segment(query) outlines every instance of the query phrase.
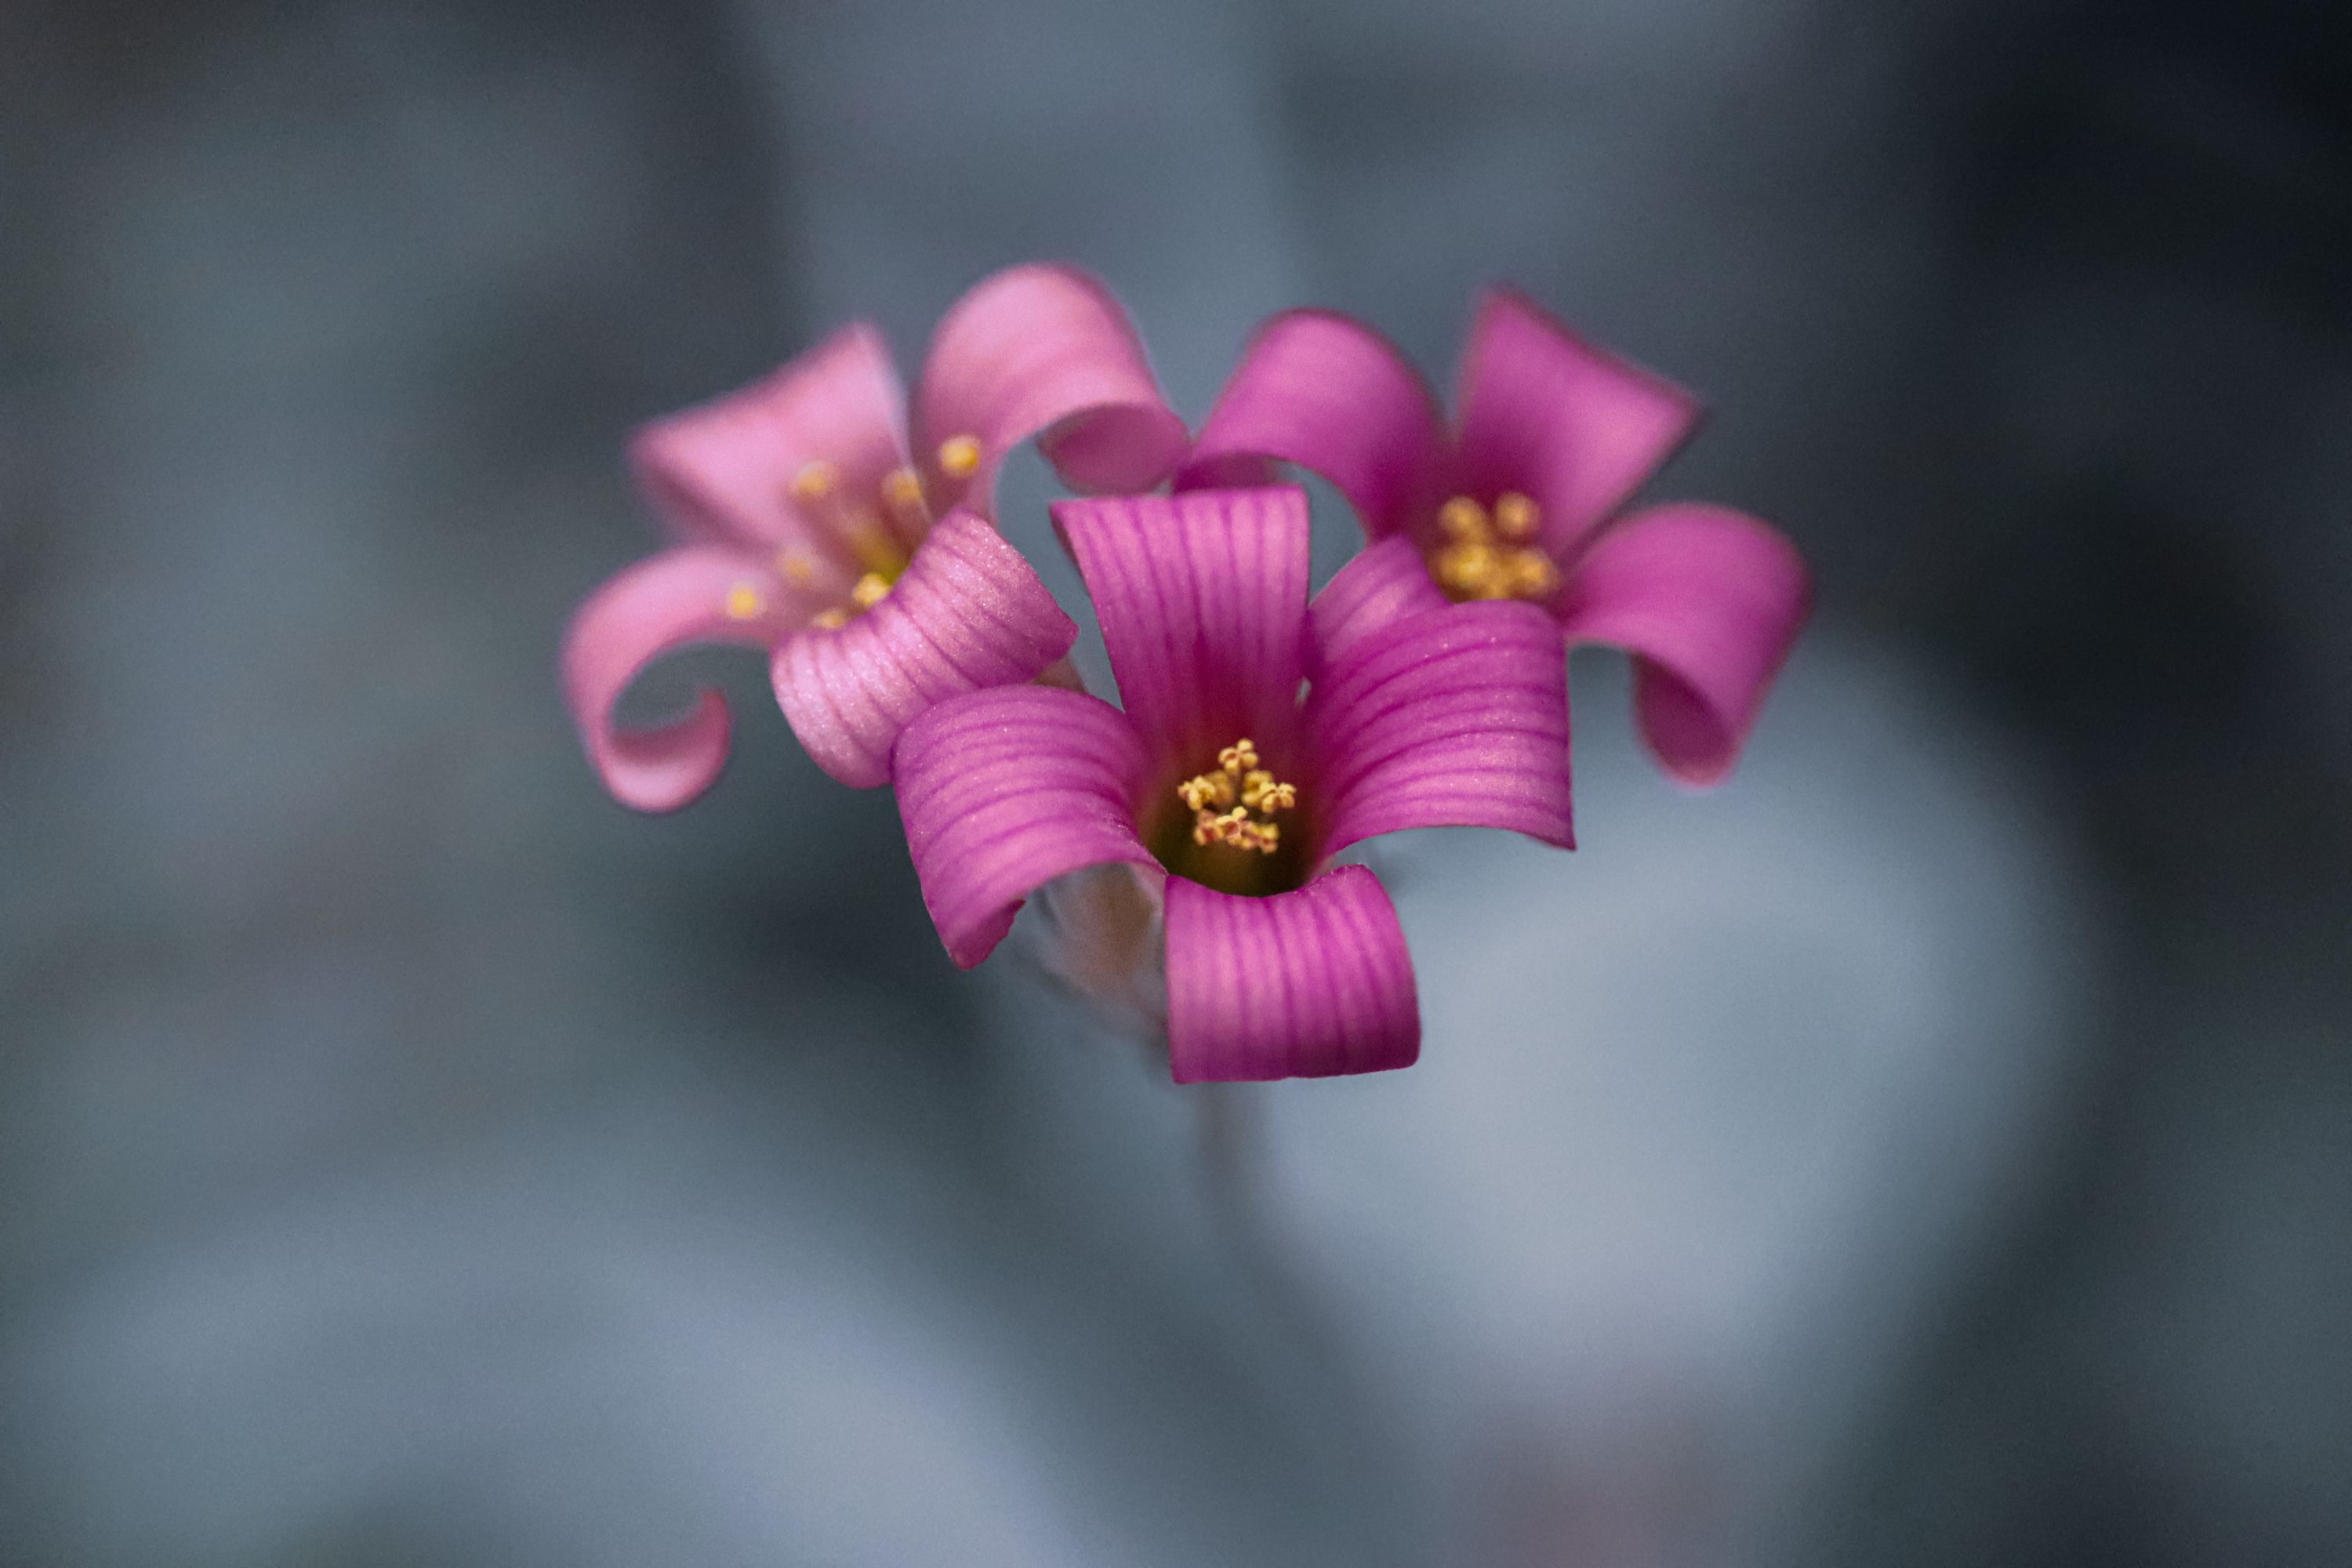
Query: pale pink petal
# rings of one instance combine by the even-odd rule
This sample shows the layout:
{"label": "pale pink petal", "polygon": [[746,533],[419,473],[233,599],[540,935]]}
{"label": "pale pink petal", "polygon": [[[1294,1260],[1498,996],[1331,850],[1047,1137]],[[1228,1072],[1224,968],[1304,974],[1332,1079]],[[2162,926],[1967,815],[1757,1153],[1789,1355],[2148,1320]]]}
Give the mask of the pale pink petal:
{"label": "pale pink petal", "polygon": [[1308,527],[1305,492],[1286,487],[1057,501],[1052,514],[1092,597],[1124,707],[1162,762],[1196,771],[1221,747],[1244,736],[1255,739],[1273,767],[1286,765],[1303,668],[1308,556]]}
{"label": "pale pink petal", "polygon": [[1295,891],[1264,898],[1238,897],[1171,876],[1166,889],[1168,1030],[1172,1074],[1178,1082],[1258,1080],[1373,1071],[1411,1066],[1419,1055],[1420,1025],[1412,963],[1391,902],[1371,870],[1353,865],[1336,868]]}
{"label": "pale pink petal", "polygon": [[1364,637],[1376,637],[1396,621],[1446,607],[1450,603],[1430,576],[1419,547],[1409,538],[1392,537],[1369,544],[1336,574],[1310,603],[1310,670],[1318,670],[1347,657],[1349,650]]}
{"label": "pale pink petal", "polygon": [[1727,508],[1675,503],[1643,511],[1603,533],[1571,575],[1559,608],[1570,641],[1610,644],[1637,656],[1635,697],[1643,734],[1662,763],[1679,779],[1693,785],[1717,783],[1727,773],[1809,612],[1809,574],[1792,543],[1768,524]]}
{"label": "pale pink petal", "polygon": [[[988,511],[998,466],[1007,453],[1033,437],[1066,484],[1081,491],[1145,490],[1165,478],[1183,454],[1187,437],[1183,422],[1167,405],[1123,308],[1098,281],[1068,266],[1033,264],[1008,268],[982,280],[949,310],[935,331],[918,389],[918,417],[925,462],[941,494]],[[981,445],[981,468],[967,482],[939,471],[938,446],[958,436],[972,436]]]}
{"label": "pale pink petal", "polygon": [[1316,808],[1320,814],[1319,853],[1328,856],[1375,834],[1437,825],[1508,828],[1564,847],[1572,846],[1566,661],[1557,624],[1534,605],[1499,601],[1454,605],[1392,625],[1378,638],[1365,638],[1331,665],[1308,698],[1306,718]]}
{"label": "pale pink petal", "polygon": [[635,810],[662,813],[686,805],[709,786],[724,765],[730,723],[726,702],[716,689],[703,689],[688,716],[666,724],[632,731],[616,727],[613,707],[641,670],[662,655],[695,643],[720,642],[768,647],[805,614],[756,557],[718,546],[684,546],[641,561],[605,582],[580,605],[567,629],[560,659],[565,696],[592,763],[614,798]]}
{"label": "pale pink petal", "polygon": [[886,344],[871,325],[849,325],[756,384],[645,426],[633,440],[629,458],[641,487],[662,519],[679,534],[755,545],[814,547],[829,563],[840,530],[831,515],[806,515],[793,493],[794,480],[811,462],[830,463],[836,478],[835,496],[874,495],[887,472],[907,462],[903,392]]}
{"label": "pale pink petal", "polygon": [[1208,418],[1179,479],[1179,489],[1234,481],[1235,461],[1259,456],[1297,464],[1321,475],[1348,497],[1368,533],[1376,538],[1405,530],[1435,506],[1444,441],[1440,414],[1423,379],[1383,336],[1347,316],[1322,310],[1295,310],[1277,315],[1258,331]]}
{"label": "pale pink petal", "polygon": [[775,692],[789,724],[820,768],[843,784],[865,788],[889,782],[891,747],[908,721],[940,700],[983,688],[1028,682],[1068,652],[1077,630],[1023,557],[977,514],[958,510],[936,525],[888,596],[837,630],[809,628],[782,642],[771,665]]}
{"label": "pale pink petal", "polygon": [[1540,505],[1543,544],[1564,564],[1585,537],[1615,511],[1687,437],[1698,419],[1696,401],[1680,388],[1585,342],[1522,295],[1497,289],[1483,300],[1465,358],[1457,405],[1460,423],[1460,480],[1466,491],[1485,500],[1512,489],[1528,494]]}
{"label": "pale pink petal", "polygon": [[1146,766],[1141,741],[1124,715],[1095,697],[1049,687],[1002,687],[950,700],[927,711],[908,727],[896,748],[897,796],[925,903],[952,960],[962,968],[976,965],[1002,941],[1026,896],[1051,879],[1087,866],[1123,862],[1158,868],[1135,833],[1133,813]]}

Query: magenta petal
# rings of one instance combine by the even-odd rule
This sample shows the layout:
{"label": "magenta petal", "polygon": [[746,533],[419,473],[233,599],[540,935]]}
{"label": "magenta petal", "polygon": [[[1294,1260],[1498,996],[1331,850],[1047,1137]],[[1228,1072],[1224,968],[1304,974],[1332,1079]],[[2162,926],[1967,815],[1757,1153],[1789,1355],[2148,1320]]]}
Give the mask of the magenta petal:
{"label": "magenta petal", "polygon": [[953,699],[927,711],[908,727],[898,745],[895,763],[899,808],[927,908],[953,962],[966,969],[982,962],[1004,937],[1025,897],[1047,881],[1084,867],[1118,862],[1155,865],[1135,833],[1132,812],[1146,766],[1140,740],[1124,715],[1097,698],[1056,688],[1003,687]]}
{"label": "magenta petal", "polygon": [[808,629],[785,640],[773,655],[772,674],[778,700],[792,728],[820,768],[843,784],[866,788],[889,782],[891,747],[908,721],[940,700],[981,689],[1027,682],[1068,652],[1077,630],[1021,555],[976,514],[959,510],[936,525],[895,588],[874,607],[835,630]]}
{"label": "magenta petal", "polygon": [[766,546],[812,542],[830,548],[831,528],[802,517],[793,498],[793,481],[806,464],[821,461],[835,466],[841,493],[870,495],[888,471],[907,461],[903,392],[885,342],[872,327],[860,323],[848,326],[756,384],[645,426],[631,443],[631,463],[642,488],[663,520],[682,535]]}
{"label": "magenta petal", "polygon": [[1543,611],[1522,603],[1486,602],[1453,606],[1395,625],[1334,662],[1308,698],[1306,722],[1322,822],[1319,849],[1328,856],[1377,834],[1423,826],[1473,826],[1511,829],[1561,847],[1572,847],[1566,661],[1558,627]]}
{"label": "magenta petal", "polygon": [[1809,612],[1809,574],[1793,544],[1768,524],[1729,509],[1694,503],[1653,508],[1610,529],[1577,566],[1559,602],[1560,616],[1569,640],[1613,645],[1637,656],[1636,702],[1644,737],[1668,772],[1692,785],[1717,783],[1728,771]]}
{"label": "magenta petal", "polygon": [[1170,1048],[1172,1073],[1178,1082],[1259,1080],[1374,1071],[1412,1066],[1419,1054],[1420,1026],[1413,972],[1402,929],[1387,894],[1370,869],[1352,865],[1335,868],[1296,891],[1263,898],[1229,896],[1181,878],[1168,879],[1165,908]]}
{"label": "magenta petal", "polygon": [[1393,537],[1370,544],[1339,571],[1310,603],[1310,669],[1318,670],[1347,658],[1350,649],[1366,637],[1376,637],[1394,622],[1448,606],[1449,601],[1431,578],[1418,547],[1408,538]]}
{"label": "magenta petal", "polygon": [[1052,513],[1093,600],[1124,708],[1157,751],[1157,760],[1196,771],[1222,747],[1248,735],[1277,766],[1295,727],[1303,666],[1309,541],[1305,493],[1288,487],[1057,501]]}
{"label": "magenta petal", "polygon": [[1584,537],[1615,511],[1676,448],[1697,423],[1697,405],[1683,389],[1586,342],[1520,294],[1497,289],[1483,300],[1465,358],[1458,402],[1463,485],[1483,500],[1513,489],[1529,494],[1542,508],[1542,542],[1563,563]]}
{"label": "magenta petal", "polygon": [[638,811],[665,812],[685,805],[709,787],[723,766],[729,748],[730,721],[726,701],[715,689],[701,689],[690,712],[680,720],[651,728],[623,731],[613,721],[613,707],[638,673],[659,656],[697,642],[729,642],[767,647],[795,623],[793,607],[772,575],[754,558],[718,546],[686,546],[641,561],[608,580],[583,603],[567,627],[560,661],[565,695],[591,762],[615,799]]}
{"label": "magenta petal", "polygon": [[927,464],[936,467],[938,444],[961,435],[979,439],[982,468],[968,483],[947,481],[949,493],[987,510],[998,466],[1008,452],[1034,436],[1066,483],[1081,491],[1126,491],[1150,489],[1167,475],[1182,455],[1188,438],[1182,420],[1167,406],[1125,310],[1101,284],[1073,268],[1030,264],[1000,271],[978,284],[951,307],[936,329],[917,395]]}
{"label": "magenta petal", "polygon": [[1317,310],[1278,314],[1258,331],[1205,424],[1180,478],[1179,488],[1195,488],[1233,479],[1239,458],[1273,458],[1308,468],[1332,482],[1352,503],[1367,532],[1376,538],[1405,530],[1435,502],[1444,439],[1440,414],[1423,379],[1388,341],[1371,329],[1344,315]]}

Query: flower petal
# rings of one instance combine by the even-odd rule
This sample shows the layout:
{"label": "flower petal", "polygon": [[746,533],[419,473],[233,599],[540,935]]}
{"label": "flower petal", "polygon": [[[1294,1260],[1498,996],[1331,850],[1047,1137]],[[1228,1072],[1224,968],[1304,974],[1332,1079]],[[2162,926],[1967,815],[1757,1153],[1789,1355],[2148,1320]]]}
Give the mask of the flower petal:
{"label": "flower petal", "polygon": [[637,563],[605,582],[581,605],[567,628],[560,661],[565,695],[592,763],[614,798],[639,812],[674,811],[698,796],[717,778],[729,751],[730,719],[725,700],[715,689],[703,689],[686,717],[652,728],[623,731],[614,723],[613,707],[638,673],[660,656],[698,642],[728,642],[766,647],[786,632],[803,610],[757,558],[719,546],[681,546]]}
{"label": "flower petal", "polygon": [[1340,569],[1310,603],[1310,671],[1319,670],[1346,658],[1350,649],[1364,637],[1375,637],[1399,620],[1447,607],[1450,603],[1430,576],[1420,551],[1411,539],[1393,537],[1370,543]]}
{"label": "flower petal", "polygon": [[889,782],[891,747],[908,722],[938,701],[980,689],[1027,682],[1068,652],[1077,631],[1024,559],[982,519],[959,510],[936,525],[902,577],[884,599],[837,630],[808,629],[786,639],[775,651],[771,671],[779,702],[794,733],[822,769],[843,784],[864,788]]}
{"label": "flower petal", "polygon": [[1060,689],[1030,686],[999,688],[950,700],[925,712],[907,728],[896,750],[897,796],[926,906],[953,962],[968,969],[984,959],[1007,932],[1025,897],[1047,881],[1087,866],[1122,862],[1157,868],[1135,833],[1133,812],[1145,768],[1141,741],[1125,716],[1097,698]]}
{"label": "flower petal", "polygon": [[1345,493],[1370,536],[1377,538],[1405,530],[1434,506],[1444,441],[1441,416],[1424,380],[1394,346],[1370,328],[1336,311],[1294,310],[1276,316],[1257,331],[1208,418],[1179,479],[1180,489],[1215,483],[1233,474],[1236,459],[1272,458],[1309,468]]}
{"label": "flower petal", "polygon": [[1303,667],[1309,542],[1306,496],[1295,486],[1057,501],[1052,514],[1093,599],[1123,705],[1160,761],[1197,770],[1217,749],[1244,735],[1255,738],[1278,769],[1294,730]]}
{"label": "flower petal", "polygon": [[1337,867],[1296,891],[1258,899],[1224,894],[1179,877],[1168,879],[1165,912],[1171,1067],[1178,1082],[1258,1080],[1373,1071],[1411,1066],[1419,1053],[1420,1024],[1412,962],[1391,903],[1377,878],[1367,867]]}
{"label": "flower petal", "polygon": [[857,322],[843,329],[760,382],[643,427],[631,444],[630,461],[655,510],[680,535],[773,548],[792,544],[814,547],[824,563],[833,563],[838,531],[827,520],[805,516],[793,494],[793,481],[806,465],[821,461],[834,466],[837,494],[872,495],[887,471],[907,462],[903,393],[886,343],[872,326]]}
{"label": "flower petal", "polygon": [[1771,683],[1809,615],[1809,573],[1792,543],[1768,524],[1726,507],[1675,503],[1649,510],[1609,530],[1573,571],[1559,605],[1569,640],[1614,645],[1636,656],[1636,703],[1644,737],[1664,767],[1685,784],[1718,783],[1729,770]]}
{"label": "flower petal", "polygon": [[1308,698],[1306,721],[1320,825],[1318,852],[1327,857],[1377,834],[1437,825],[1508,828],[1564,847],[1572,847],[1566,662],[1558,627],[1544,612],[1528,604],[1482,602],[1452,606],[1396,624],[1336,659]]}
{"label": "flower petal", "polygon": [[1513,489],[1530,495],[1542,510],[1542,542],[1564,565],[1583,539],[1616,510],[1688,436],[1699,416],[1696,400],[1682,389],[1587,342],[1522,295],[1498,288],[1483,300],[1463,364],[1458,401],[1463,484],[1482,500]]}
{"label": "flower petal", "polygon": [[[917,409],[926,464],[944,494],[986,512],[992,509],[994,476],[1004,456],[1032,436],[1065,481],[1080,491],[1131,491],[1150,489],[1168,474],[1182,455],[1188,437],[1182,421],[1166,404],[1124,310],[1100,283],[1071,267],[1034,264],[1008,268],[981,281],[948,310],[935,331],[919,383]],[[939,473],[938,445],[961,435],[979,440],[981,467],[964,480]]]}

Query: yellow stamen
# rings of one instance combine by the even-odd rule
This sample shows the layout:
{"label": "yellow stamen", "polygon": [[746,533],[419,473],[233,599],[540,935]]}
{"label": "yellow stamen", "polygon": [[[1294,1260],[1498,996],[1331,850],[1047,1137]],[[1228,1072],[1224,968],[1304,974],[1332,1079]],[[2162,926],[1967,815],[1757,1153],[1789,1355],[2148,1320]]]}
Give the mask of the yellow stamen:
{"label": "yellow stamen", "polygon": [[869,572],[860,577],[851,589],[851,600],[859,610],[870,609],[890,593],[892,585],[891,581],[878,573]]}
{"label": "yellow stamen", "polygon": [[1557,564],[1535,540],[1540,521],[1540,510],[1531,497],[1511,490],[1496,499],[1491,516],[1473,497],[1451,497],[1440,510],[1438,519],[1444,539],[1429,559],[1432,574],[1447,594],[1457,601],[1548,597],[1559,588],[1560,577]]}
{"label": "yellow stamen", "polygon": [[756,585],[749,582],[738,582],[730,588],[724,600],[724,609],[728,616],[736,620],[750,620],[761,614],[764,606],[762,598]]}
{"label": "yellow stamen", "polygon": [[847,623],[850,612],[845,607],[835,606],[822,611],[813,617],[811,624],[821,630],[838,630]]}
{"label": "yellow stamen", "polygon": [[814,580],[814,567],[806,556],[795,551],[779,552],[776,561],[777,570],[789,584],[796,588],[808,588]]}
{"label": "yellow stamen", "polygon": [[1505,492],[1496,500],[1493,510],[1496,531],[1511,542],[1522,542],[1533,537],[1538,519],[1538,511],[1533,500],[1521,492]]}
{"label": "yellow stamen", "polygon": [[909,564],[906,547],[873,513],[861,511],[851,515],[843,531],[845,541],[865,572],[880,576],[892,583]]}
{"label": "yellow stamen", "polygon": [[815,502],[831,494],[839,483],[839,471],[834,464],[818,458],[803,464],[794,476],[792,485],[793,494],[803,502]]}
{"label": "yellow stamen", "polygon": [[1440,525],[1450,538],[1464,541],[1484,538],[1488,532],[1486,512],[1475,500],[1466,496],[1455,496],[1445,502],[1439,511]]}
{"label": "yellow stamen", "polygon": [[942,442],[937,449],[937,461],[941,471],[950,478],[958,479],[969,479],[979,469],[983,450],[978,439],[971,435],[957,435]]}
{"label": "yellow stamen", "polygon": [[1271,855],[1279,845],[1279,826],[1270,819],[1275,814],[1296,806],[1298,794],[1294,784],[1276,781],[1271,773],[1258,765],[1262,760],[1251,739],[1244,738],[1219,751],[1219,771],[1197,775],[1176,785],[1179,797],[1195,816],[1192,840],[1199,847],[1219,844]]}
{"label": "yellow stamen", "polygon": [[920,476],[911,468],[902,467],[894,469],[885,476],[881,487],[884,499],[896,507],[919,507],[924,501],[924,492]]}

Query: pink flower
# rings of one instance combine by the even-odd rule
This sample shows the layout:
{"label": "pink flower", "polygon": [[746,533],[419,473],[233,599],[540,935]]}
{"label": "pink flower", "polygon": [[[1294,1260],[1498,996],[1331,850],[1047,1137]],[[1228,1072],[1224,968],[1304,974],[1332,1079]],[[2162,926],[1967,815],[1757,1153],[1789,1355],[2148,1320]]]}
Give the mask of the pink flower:
{"label": "pink flower", "polygon": [[1186,431],[1162,398],[1119,305],[1092,279],[1066,268],[1027,265],[995,274],[967,293],[940,321],[918,386],[911,447],[904,397],[885,343],[870,324],[854,323],[754,385],[647,426],[632,444],[632,465],[648,501],[682,542],[620,572],[583,603],[567,631],[562,659],[564,689],[592,762],[616,799],[643,812],[677,809],[709,787],[725,762],[730,721],[723,697],[706,689],[686,718],[649,730],[619,730],[614,702],[651,660],[693,642],[735,642],[771,649],[773,689],[787,721],[818,764],[845,784],[887,783],[891,746],[906,722],[932,701],[982,687],[1029,680],[1066,654],[1076,631],[1025,562],[990,525],[994,478],[1003,456],[1033,435],[1065,480],[1081,490],[1149,489],[1181,457]]}
{"label": "pink flower", "polygon": [[1637,708],[1644,737],[1664,767],[1686,784],[1714,784],[1727,773],[1808,612],[1809,577],[1794,546],[1765,523],[1727,508],[1676,502],[1619,517],[1626,500],[1691,432],[1698,411],[1686,393],[1584,342],[1522,296],[1498,289],[1483,299],[1462,365],[1455,425],[1449,429],[1423,380],[1382,336],[1346,316],[1304,310],[1276,316],[1259,331],[1207,421],[1178,487],[1262,481],[1276,459],[1317,470],[1347,495],[1368,532],[1400,614],[1453,600],[1519,599],[1544,606],[1570,642],[1609,643],[1635,655]]}
{"label": "pink flower", "polygon": [[1032,686],[985,690],[940,703],[908,726],[896,753],[898,801],[927,906],[954,962],[976,965],[1004,938],[1024,899],[1050,880],[1092,866],[1133,866],[1162,897],[1167,1037],[1178,1081],[1316,1076],[1404,1067],[1417,1058],[1420,1033],[1413,973],[1393,908],[1373,872],[1330,858],[1375,834],[1442,824],[1507,827],[1563,847],[1570,842],[1565,668],[1554,627],[1535,606],[1502,602],[1395,615],[1384,574],[1349,566],[1308,605],[1308,523],[1304,492],[1282,487],[1059,502],[1054,516],[1094,600],[1125,710],[1081,692]]}

